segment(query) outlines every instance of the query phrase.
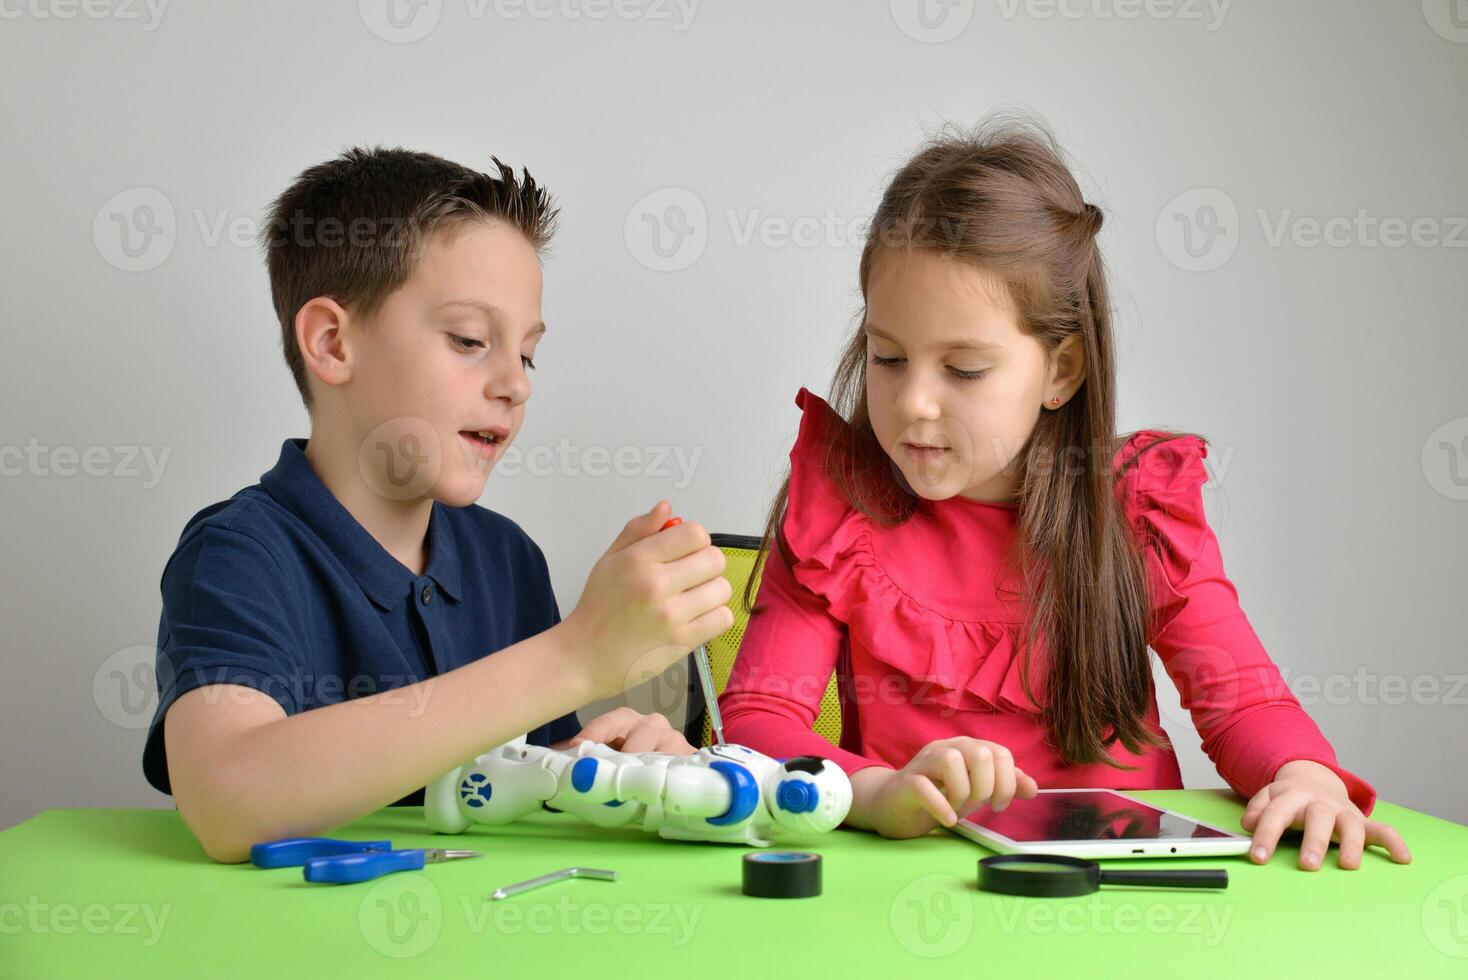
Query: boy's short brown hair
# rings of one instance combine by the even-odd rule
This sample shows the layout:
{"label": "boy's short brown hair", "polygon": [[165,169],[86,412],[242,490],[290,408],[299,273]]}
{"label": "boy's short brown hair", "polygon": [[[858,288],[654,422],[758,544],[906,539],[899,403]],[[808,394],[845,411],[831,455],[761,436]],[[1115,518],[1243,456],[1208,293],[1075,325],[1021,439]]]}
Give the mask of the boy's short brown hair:
{"label": "boy's short brown hair", "polygon": [[280,324],[283,353],[304,403],[311,406],[306,367],[296,340],[294,321],[298,310],[313,298],[326,295],[356,314],[370,318],[388,296],[411,277],[426,243],[437,232],[474,220],[500,220],[518,229],[538,252],[546,247],[554,233],[558,212],[549,194],[523,168],[519,179],[511,168],[492,156],[497,175],[475,171],[433,155],[401,148],[355,148],[304,171],[272,204],[262,233],[273,303]]}

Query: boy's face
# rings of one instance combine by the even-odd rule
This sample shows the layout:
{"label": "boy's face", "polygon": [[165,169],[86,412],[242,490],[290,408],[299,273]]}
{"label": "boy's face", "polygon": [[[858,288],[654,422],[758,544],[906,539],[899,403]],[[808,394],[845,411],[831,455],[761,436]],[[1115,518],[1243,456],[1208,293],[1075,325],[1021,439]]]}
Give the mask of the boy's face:
{"label": "boy's face", "polygon": [[356,432],[363,433],[358,465],[371,488],[395,500],[433,499],[451,506],[468,506],[479,499],[490,471],[519,431],[531,389],[527,373],[544,328],[541,315],[542,275],[537,253],[520,231],[502,222],[473,222],[439,234],[427,244],[411,279],[388,297],[371,322],[352,332],[351,377],[354,396],[346,402]]}

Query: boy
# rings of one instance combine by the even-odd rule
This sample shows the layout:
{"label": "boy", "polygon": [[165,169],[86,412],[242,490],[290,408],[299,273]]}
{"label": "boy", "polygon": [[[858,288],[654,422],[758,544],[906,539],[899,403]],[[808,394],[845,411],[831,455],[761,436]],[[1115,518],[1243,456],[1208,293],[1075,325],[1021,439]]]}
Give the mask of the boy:
{"label": "boy", "polygon": [[[497,175],[475,172],[434,156],[397,149],[355,149],[306,171],[274,202],[267,227],[267,264],[286,359],[311,418],[310,440],[286,440],[277,463],[260,481],[191,519],[163,573],[158,655],[159,703],[143,755],[149,783],[174,796],[180,813],[211,859],[242,862],[253,842],[317,834],[392,803],[419,803],[424,784],[466,759],[528,731],[533,744],[567,744],[578,728],[574,709],[662,669],[732,624],[722,555],[695,523],[660,531],[671,510],[666,501],[630,521],[591,571],[580,602],[561,622],[541,550],[509,519],[475,505],[490,470],[521,427],[542,323],[540,253],[553,234],[556,212],[545,189],[496,160]],[[579,736],[637,751],[691,751],[664,719],[623,709],[595,720]]]}

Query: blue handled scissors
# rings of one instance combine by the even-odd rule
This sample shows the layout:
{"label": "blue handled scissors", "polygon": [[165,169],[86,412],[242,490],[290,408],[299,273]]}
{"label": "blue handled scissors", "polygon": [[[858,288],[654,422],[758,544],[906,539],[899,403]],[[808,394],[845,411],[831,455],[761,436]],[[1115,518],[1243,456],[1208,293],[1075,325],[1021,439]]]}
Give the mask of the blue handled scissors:
{"label": "blue handled scissors", "polygon": [[421,870],[426,864],[461,858],[482,857],[479,851],[430,848],[393,850],[390,841],[351,841],[328,838],[289,838],[255,845],[251,847],[251,860],[257,867],[268,868],[303,866],[305,881],[326,883],[349,883],[369,880],[398,871]]}

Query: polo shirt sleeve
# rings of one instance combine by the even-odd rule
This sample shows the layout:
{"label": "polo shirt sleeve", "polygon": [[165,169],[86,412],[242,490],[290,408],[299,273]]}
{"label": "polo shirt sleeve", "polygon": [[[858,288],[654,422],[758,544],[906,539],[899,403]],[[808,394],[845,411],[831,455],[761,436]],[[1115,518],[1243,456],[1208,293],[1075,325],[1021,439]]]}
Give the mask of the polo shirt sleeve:
{"label": "polo shirt sleeve", "polygon": [[164,741],[164,724],[168,710],[178,698],[199,687],[223,683],[254,688],[274,698],[289,716],[303,710],[301,684],[305,676],[303,627],[291,607],[289,582],[269,550],[255,538],[226,526],[205,524],[181,542],[165,569],[161,582],[162,602],[156,669],[159,702],[144,745],[143,768],[149,783],[162,792],[171,793]]}

